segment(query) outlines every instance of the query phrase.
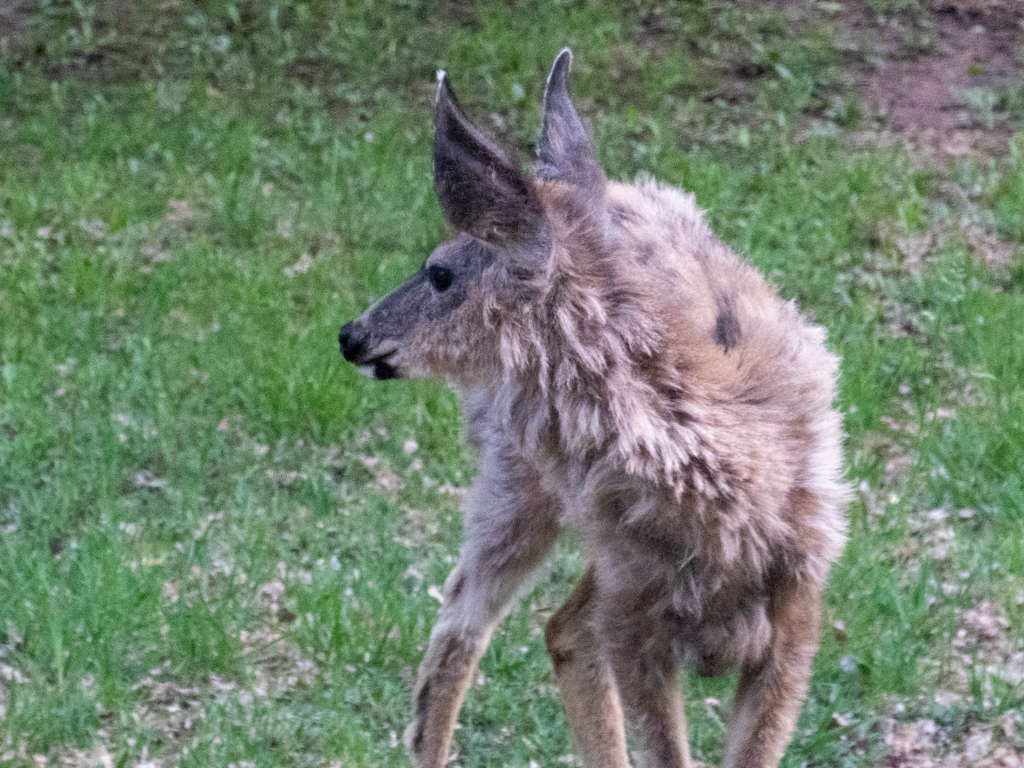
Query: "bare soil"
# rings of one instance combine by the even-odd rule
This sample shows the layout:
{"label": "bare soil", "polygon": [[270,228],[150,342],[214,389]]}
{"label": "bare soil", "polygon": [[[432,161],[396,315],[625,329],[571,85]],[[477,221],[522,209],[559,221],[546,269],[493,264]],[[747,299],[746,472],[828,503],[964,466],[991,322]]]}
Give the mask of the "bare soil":
{"label": "bare soil", "polygon": [[31,0],[0,0],[0,40],[6,38],[13,41],[17,41],[18,37],[23,31],[28,22],[28,9],[31,4]]}
{"label": "bare soil", "polygon": [[[969,154],[1004,155],[1012,128],[1000,119],[988,124],[976,106],[972,109],[970,94],[982,95],[1024,83],[1024,0],[936,0],[932,12],[917,20],[877,17],[861,3],[850,3],[845,17],[855,37],[876,39],[877,49],[859,75],[858,84],[866,114],[879,128],[901,134],[925,154],[947,158]],[[930,42],[926,55],[907,56],[908,23],[915,22],[924,26],[918,34]]]}

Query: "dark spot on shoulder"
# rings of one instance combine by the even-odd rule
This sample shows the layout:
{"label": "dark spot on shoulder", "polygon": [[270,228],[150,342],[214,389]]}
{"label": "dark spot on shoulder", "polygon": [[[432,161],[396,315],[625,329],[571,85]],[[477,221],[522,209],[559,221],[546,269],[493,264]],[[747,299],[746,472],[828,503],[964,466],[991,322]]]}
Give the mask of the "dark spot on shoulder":
{"label": "dark spot on shoulder", "polygon": [[735,304],[732,296],[721,296],[716,298],[717,314],[715,323],[714,338],[716,343],[727,353],[739,343],[741,332],[739,323],[735,310]]}

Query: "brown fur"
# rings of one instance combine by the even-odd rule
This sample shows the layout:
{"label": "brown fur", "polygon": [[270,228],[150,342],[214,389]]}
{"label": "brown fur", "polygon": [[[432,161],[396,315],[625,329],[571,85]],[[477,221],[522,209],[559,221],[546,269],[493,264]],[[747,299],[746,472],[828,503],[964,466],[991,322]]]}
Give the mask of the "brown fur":
{"label": "brown fur", "polygon": [[566,525],[579,530],[592,564],[574,593],[548,624],[546,640],[580,754],[586,766],[627,766],[625,719],[635,740],[635,753],[646,766],[689,766],[683,705],[675,674],[677,662],[689,663],[704,676],[741,669],[724,764],[733,768],[765,768],[777,765],[792,734],[818,643],[821,592],[844,540],[847,488],[842,482],[840,418],[832,408],[838,362],[824,347],[824,336],[712,233],[689,195],[648,179],[630,185],[606,181],[566,91],[569,52],[562,52],[548,80],[537,177],[527,177],[469,123],[443,78],[438,95],[435,144],[435,186],[448,219],[463,232],[434,251],[423,270],[340,332],[344,356],[381,377],[439,374],[464,392],[469,437],[481,450],[480,470],[464,515],[465,540],[416,683],[416,716],[406,735],[415,764],[437,768],[445,763],[459,707],[490,636]]}

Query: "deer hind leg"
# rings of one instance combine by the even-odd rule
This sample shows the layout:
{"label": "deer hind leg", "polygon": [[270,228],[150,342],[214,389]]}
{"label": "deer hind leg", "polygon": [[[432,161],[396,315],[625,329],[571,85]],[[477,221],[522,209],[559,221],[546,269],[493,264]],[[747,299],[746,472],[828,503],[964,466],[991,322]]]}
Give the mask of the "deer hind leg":
{"label": "deer hind leg", "polygon": [[772,628],[772,637],[765,655],[756,663],[745,665],[742,669],[727,738],[724,768],[775,768],[781,760],[795,728],[800,709],[808,690],[812,659],[819,644],[821,603],[821,589],[816,585],[789,584],[769,597],[768,613]]}
{"label": "deer hind leg", "polygon": [[584,575],[566,602],[550,619],[545,630],[545,640],[561,695],[574,736],[576,748],[587,768],[628,768],[622,708],[611,668],[605,660],[593,627],[593,610],[596,593],[596,582],[593,565]]}
{"label": "deer hind leg", "polygon": [[599,628],[603,647],[616,681],[627,721],[637,741],[636,755],[642,768],[687,768],[691,766],[682,693],[676,674],[676,665],[670,633],[665,624],[649,613],[651,602],[648,595],[630,591],[601,598],[598,607]]}
{"label": "deer hind leg", "polygon": [[404,736],[414,764],[423,768],[441,768],[446,762],[458,713],[479,662],[499,621],[505,616],[529,575],[539,566],[559,534],[558,508],[553,499],[541,490],[536,473],[509,450],[501,447],[485,447],[480,470],[464,518],[464,541],[459,563],[445,583],[444,600],[419,671],[414,693],[415,715]]}

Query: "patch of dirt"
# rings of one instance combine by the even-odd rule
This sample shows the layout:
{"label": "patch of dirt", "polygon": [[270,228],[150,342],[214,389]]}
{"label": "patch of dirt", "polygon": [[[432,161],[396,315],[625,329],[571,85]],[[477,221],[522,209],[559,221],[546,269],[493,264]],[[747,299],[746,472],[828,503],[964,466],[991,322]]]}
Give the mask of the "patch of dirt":
{"label": "patch of dirt", "polygon": [[996,726],[973,726],[962,743],[949,744],[947,735],[943,728],[933,720],[921,719],[911,723],[902,723],[890,718],[883,723],[887,753],[884,764],[887,768],[1024,768],[1024,754],[1013,742],[1017,741],[1014,712],[1006,713]]}
{"label": "patch of dirt", "polygon": [[[901,271],[917,274],[936,263],[942,251],[951,243],[962,243],[979,263],[983,263],[995,272],[1006,271],[1015,261],[1019,246],[1012,243],[1003,242],[991,230],[991,226],[967,206],[960,205],[959,218],[949,222],[937,222],[924,232],[906,232],[898,222],[884,221],[879,224],[879,238],[884,246],[893,252],[892,259]],[[945,199],[951,199],[951,209],[960,201],[954,199],[962,196],[962,190],[951,182],[946,182],[939,191]],[[894,327],[896,335],[907,335]]]}
{"label": "patch of dirt", "polygon": [[[934,0],[934,13],[924,12],[918,21],[874,17],[860,4],[849,3],[845,19],[855,36],[863,39],[878,38],[873,65],[859,75],[858,84],[867,116],[889,131],[901,134],[923,155],[937,160],[972,154],[1005,154],[1010,127],[990,113],[998,90],[1021,84],[1024,49],[1024,4],[1018,0]],[[915,57],[907,51],[908,23],[922,25],[917,33],[928,53]]]}
{"label": "patch of dirt", "polygon": [[[884,765],[888,768],[1024,768],[1024,742],[1019,731],[1024,719],[1018,710],[1009,709],[985,722],[975,722],[964,732],[929,718],[910,720],[892,716],[882,719],[886,755]],[[1010,624],[1002,608],[982,599],[969,609],[958,613],[958,628],[951,644],[946,673],[941,686],[933,692],[935,704],[945,708],[972,700],[972,681],[980,683],[982,711],[991,711],[1001,703],[994,693],[993,681],[997,679],[1017,687],[1024,679],[1024,651],[1008,637],[1006,631]],[[943,590],[947,594],[962,590],[966,586],[943,583]],[[930,520],[941,522],[945,516],[940,509],[926,514]],[[966,512],[973,514],[973,510],[960,510],[960,517]]]}
{"label": "patch of dirt", "polygon": [[32,0],[0,0],[0,39],[7,39],[17,42],[27,26],[29,19],[29,8],[32,4]]}

